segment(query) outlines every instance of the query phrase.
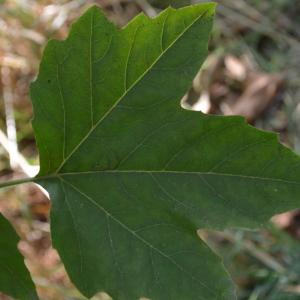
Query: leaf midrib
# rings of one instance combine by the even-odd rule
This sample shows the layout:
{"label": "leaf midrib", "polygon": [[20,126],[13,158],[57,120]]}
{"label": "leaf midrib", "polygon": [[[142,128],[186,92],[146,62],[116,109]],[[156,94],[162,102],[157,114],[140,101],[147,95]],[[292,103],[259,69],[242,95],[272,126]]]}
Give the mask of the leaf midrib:
{"label": "leaf midrib", "polygon": [[162,52],[152,64],[146,69],[144,73],[139,76],[137,80],[128,88],[112,106],[91,128],[88,132],[81,140],[73,149],[69,154],[68,156],[64,158],[59,166],[55,172],[57,174],[63,174],[58,172],[60,172],[60,171],[66,163],[73,155],[77,150],[88,138],[93,132],[112,112],[118,105],[136,85],[143,79],[164,56],[176,43],[180,38],[200,20],[205,16],[208,11],[209,13],[209,9],[207,9],[194,20],[190,25],[186,27],[170,45],[162,51]]}
{"label": "leaf midrib", "polygon": [[171,174],[178,175],[206,175],[222,177],[222,176],[227,177],[239,178],[253,180],[269,181],[281,183],[300,185],[300,182],[295,181],[276,178],[257,176],[245,175],[241,174],[223,173],[212,172],[190,171],[185,171],[163,170],[101,170],[97,171],[91,171],[69,172],[56,174],[56,173],[49,175],[38,177],[32,179],[37,182],[40,181],[52,179],[57,179],[61,177],[68,176],[82,175],[95,174],[136,174],[163,174],[167,175],[168,174],[173,175]]}

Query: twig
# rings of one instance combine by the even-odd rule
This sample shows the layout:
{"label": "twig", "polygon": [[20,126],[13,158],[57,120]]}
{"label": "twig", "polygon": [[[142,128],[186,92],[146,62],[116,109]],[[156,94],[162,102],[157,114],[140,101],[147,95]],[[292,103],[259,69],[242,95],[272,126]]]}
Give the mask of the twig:
{"label": "twig", "polygon": [[26,175],[30,177],[33,177],[38,174],[39,166],[35,166],[29,165],[27,161],[11,142],[7,137],[4,132],[0,129],[0,143],[3,147],[8,153],[9,157],[13,157],[16,164]]}
{"label": "twig", "polygon": [[40,18],[43,22],[51,20],[52,18],[51,26],[53,30],[56,30],[62,27],[66,21],[70,12],[71,12],[80,8],[80,6],[84,5],[86,1],[80,0],[74,0],[66,3],[62,5],[51,4],[44,7],[42,12]]}
{"label": "twig", "polygon": [[26,72],[28,70],[29,66],[25,58],[20,56],[9,54],[4,55],[0,56],[0,66],[3,67],[9,67],[14,69],[18,69],[22,70]]}
{"label": "twig", "polygon": [[14,154],[18,151],[17,142],[17,138],[16,127],[13,108],[13,95],[11,87],[11,75],[10,68],[5,66],[4,65],[1,69],[2,80],[3,88],[3,96],[5,112],[6,120],[7,133],[7,137],[9,141],[9,148],[12,150],[9,152],[9,156],[10,164],[11,168],[14,169],[18,166],[15,160],[15,156]]}
{"label": "twig", "polygon": [[293,294],[300,295],[300,285],[290,285],[285,288],[284,289],[285,292]]}
{"label": "twig", "polygon": [[140,7],[149,17],[153,17],[157,16],[157,11],[146,1],[148,0],[135,0],[135,1]]}
{"label": "twig", "polygon": [[[267,253],[257,248],[255,244],[248,240],[243,240],[241,246],[244,251],[248,252],[251,256],[255,258],[267,267],[272,270],[280,274],[284,274],[289,275],[290,279],[295,279],[298,275],[291,273],[281,264],[270,255]],[[233,244],[237,243],[236,239],[232,233],[228,232],[217,232],[213,231],[213,232],[209,231],[209,235],[218,237],[219,238],[224,239],[228,241]],[[199,235],[203,240],[207,240],[208,239],[208,235],[207,231],[203,230],[199,230]]]}
{"label": "twig", "polygon": [[27,29],[21,28],[17,30],[9,26],[4,20],[0,19],[0,33],[7,36],[20,37],[27,39],[29,39],[38,44],[43,45],[45,41],[45,37],[41,34],[38,32],[31,29]]}
{"label": "twig", "polygon": [[299,42],[294,38],[289,35],[284,34],[277,30],[276,29],[276,25],[272,24],[262,16],[260,20],[255,20],[251,18],[242,10],[236,11],[231,5],[226,3],[226,1],[221,1],[222,5],[220,5],[219,10],[219,14],[225,17],[230,16],[228,20],[232,21],[237,22],[246,26],[259,32],[267,35],[275,40],[283,40],[287,42],[290,46],[294,46],[299,45]]}
{"label": "twig", "polygon": [[15,147],[10,141],[1,129],[0,130],[0,143],[7,152],[8,152],[9,156],[14,157],[14,160],[17,165],[26,175],[30,177],[33,177],[38,174],[39,166],[35,166],[29,165],[27,161],[22,155]]}
{"label": "twig", "polygon": [[[8,152],[10,157],[14,157],[14,160],[17,165],[29,178],[21,179],[17,180],[16,183],[27,182],[29,182],[31,177],[33,177],[38,173],[39,167],[40,166],[35,166],[29,165],[27,161],[22,155],[11,143],[8,139],[4,133],[0,128],[0,143],[7,152]],[[49,199],[49,195],[47,191],[39,185],[35,185],[46,195]]]}

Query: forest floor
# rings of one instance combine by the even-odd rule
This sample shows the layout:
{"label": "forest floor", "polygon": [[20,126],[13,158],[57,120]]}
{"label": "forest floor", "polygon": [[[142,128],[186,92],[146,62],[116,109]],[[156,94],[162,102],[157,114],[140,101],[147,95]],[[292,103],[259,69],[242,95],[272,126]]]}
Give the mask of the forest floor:
{"label": "forest floor", "polygon": [[[259,128],[277,132],[282,142],[300,153],[300,0],[274,0],[270,1],[248,0],[219,0],[215,27],[210,45],[210,54],[201,71],[194,80],[193,86],[181,104],[185,107],[202,111],[206,113],[227,115],[236,114],[244,115],[248,122]],[[65,38],[73,21],[92,3],[96,3],[103,8],[109,18],[121,27],[142,10],[149,16],[157,15],[160,10],[170,4],[176,6],[205,1],[175,0],[134,0],[62,1],[58,0],[30,1],[0,0],[0,181],[32,175],[37,170],[31,165],[38,165],[39,159],[33,131],[31,126],[32,110],[29,94],[30,82],[35,78],[45,44],[51,38]],[[294,211],[274,217],[266,229],[257,231],[229,230],[222,232],[201,231],[200,235],[218,253],[223,257],[225,263],[238,287],[238,300],[295,300],[300,298],[300,212]],[[43,192],[34,185],[28,184],[0,193],[0,211],[11,220],[22,239],[18,247],[26,258],[26,263],[32,274],[42,300],[84,299],[72,285],[56,252],[51,246],[49,223],[50,202]],[[101,294],[94,298],[99,300],[110,299]],[[11,299],[5,296],[0,294],[0,299]]]}

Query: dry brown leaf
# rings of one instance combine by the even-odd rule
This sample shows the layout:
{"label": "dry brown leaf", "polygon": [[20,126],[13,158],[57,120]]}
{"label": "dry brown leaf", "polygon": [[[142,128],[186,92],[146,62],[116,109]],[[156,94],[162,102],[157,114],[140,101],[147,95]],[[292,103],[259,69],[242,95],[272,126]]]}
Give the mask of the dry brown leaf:
{"label": "dry brown leaf", "polygon": [[277,74],[273,75],[258,73],[253,73],[249,78],[247,87],[242,95],[236,99],[235,103],[229,107],[229,109],[223,113],[231,115],[241,115],[245,116],[248,121],[252,122],[260,116],[270,105],[274,100],[276,95],[283,83],[283,77]]}

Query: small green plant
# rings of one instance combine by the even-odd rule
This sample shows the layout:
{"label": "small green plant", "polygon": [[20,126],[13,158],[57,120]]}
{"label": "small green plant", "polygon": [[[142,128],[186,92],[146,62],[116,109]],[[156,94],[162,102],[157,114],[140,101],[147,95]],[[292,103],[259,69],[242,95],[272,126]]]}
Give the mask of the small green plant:
{"label": "small green plant", "polygon": [[[103,290],[117,300],[132,300],[146,297],[154,300],[235,299],[234,286],[220,259],[196,234],[199,228],[220,230],[233,227],[252,228],[260,227],[274,214],[299,207],[300,185],[300,158],[279,143],[276,135],[258,130],[248,125],[242,117],[210,116],[182,109],[179,104],[207,55],[207,46],[216,5],[211,3],[192,6],[176,10],[169,8],[153,20],[141,14],[120,30],[110,23],[98,8],[92,7],[73,25],[70,35],[65,41],[50,41],[45,50],[38,77],[31,87],[31,94],[34,110],[33,124],[39,149],[41,170],[37,177],[2,184],[2,187],[32,181],[42,185],[49,191],[52,203],[51,216],[52,241],[60,256],[71,279],[84,296],[90,297]],[[22,300],[37,299],[32,282],[15,249],[17,241],[7,242],[15,234],[4,219],[0,219],[0,290]],[[13,287],[8,284],[13,276],[16,283]]]}

